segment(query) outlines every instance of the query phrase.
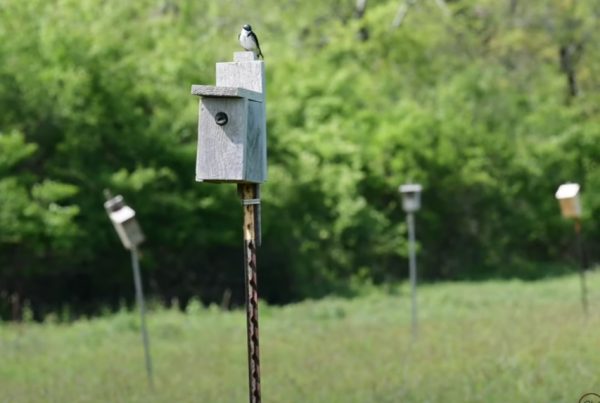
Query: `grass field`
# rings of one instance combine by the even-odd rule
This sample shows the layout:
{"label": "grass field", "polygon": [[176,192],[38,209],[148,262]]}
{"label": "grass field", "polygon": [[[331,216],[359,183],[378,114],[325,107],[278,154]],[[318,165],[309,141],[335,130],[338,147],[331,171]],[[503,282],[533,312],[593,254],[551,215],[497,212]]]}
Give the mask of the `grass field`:
{"label": "grass field", "polygon": [[[261,306],[260,318],[261,332],[262,390],[264,402],[577,402],[584,392],[600,392],[600,272],[589,273],[590,314],[587,320],[582,316],[578,276],[528,283],[516,281],[425,285],[420,288],[420,334],[417,343],[410,342],[409,296],[405,285],[390,292],[376,290],[350,300],[332,298],[282,307]],[[153,310],[148,318],[156,382],[154,392],[147,387],[137,312],[124,312],[92,320],[80,320],[70,324],[0,324],[0,402],[52,402],[61,403],[96,402],[247,402],[245,318],[243,311],[225,312],[195,304],[185,313],[169,310]]]}

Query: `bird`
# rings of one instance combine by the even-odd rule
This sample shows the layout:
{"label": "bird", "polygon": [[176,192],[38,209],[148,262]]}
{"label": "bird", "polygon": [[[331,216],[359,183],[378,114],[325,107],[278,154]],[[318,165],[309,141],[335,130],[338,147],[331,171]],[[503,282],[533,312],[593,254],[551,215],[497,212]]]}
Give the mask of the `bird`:
{"label": "bird", "polygon": [[259,41],[256,35],[252,30],[251,26],[247,24],[242,26],[240,34],[238,35],[239,43],[245,50],[254,52],[256,55],[256,52],[259,58],[265,59],[260,48]]}

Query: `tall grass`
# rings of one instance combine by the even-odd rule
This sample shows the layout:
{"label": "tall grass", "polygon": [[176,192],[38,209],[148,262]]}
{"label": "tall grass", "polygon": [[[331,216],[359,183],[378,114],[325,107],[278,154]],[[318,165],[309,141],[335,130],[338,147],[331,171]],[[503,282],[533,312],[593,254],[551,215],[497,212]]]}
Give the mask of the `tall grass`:
{"label": "tall grass", "polygon": [[[419,287],[420,329],[418,340],[411,343],[408,290],[404,285],[387,292],[377,290],[351,300],[331,298],[281,307],[261,306],[260,316],[263,402],[575,402],[586,392],[600,392],[600,273],[591,273],[587,279],[590,290],[590,316],[585,320],[580,306],[579,279],[575,276],[530,283],[520,281],[436,284]],[[0,402],[30,403],[49,402],[66,403],[89,402],[247,402],[245,318],[243,311],[226,312],[193,304],[186,313],[170,310],[153,310],[148,317],[152,355],[154,360],[156,388],[152,390],[147,386],[137,312],[124,311],[111,316],[65,324],[49,323],[0,324]]]}

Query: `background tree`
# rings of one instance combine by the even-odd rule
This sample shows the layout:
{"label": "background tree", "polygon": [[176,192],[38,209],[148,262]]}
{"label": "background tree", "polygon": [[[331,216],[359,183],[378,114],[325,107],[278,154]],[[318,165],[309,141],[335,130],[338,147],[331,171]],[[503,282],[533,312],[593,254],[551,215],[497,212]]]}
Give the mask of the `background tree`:
{"label": "background tree", "polygon": [[102,208],[102,189],[122,193],[137,211],[147,238],[143,260],[150,293],[168,304],[199,295],[205,302],[219,301],[228,289],[236,302],[243,298],[240,268],[239,226],[241,211],[233,187],[197,184],[193,181],[197,117],[196,100],[189,95],[190,84],[214,82],[214,61],[229,60],[237,47],[235,35],[242,23],[251,22],[258,32],[267,57],[268,83],[269,180],[264,189],[264,244],[261,251],[260,295],[272,302],[281,303],[334,292],[350,293],[366,281],[378,283],[405,278],[403,215],[396,187],[409,179],[424,184],[424,208],[419,217],[420,262],[426,279],[462,279],[498,276],[534,278],[565,270],[560,264],[570,253],[570,225],[561,219],[553,194],[559,183],[572,179],[583,185],[585,211],[584,228],[592,260],[598,260],[600,189],[599,52],[598,8],[593,2],[460,0],[414,2],[396,29],[391,28],[400,2],[339,0],[330,2],[264,0],[247,6],[237,1],[69,1],[55,2],[6,0],[0,6],[0,310],[3,317],[18,316],[24,300],[30,301],[37,316],[66,305],[80,312],[94,312],[132,298],[128,261]]}

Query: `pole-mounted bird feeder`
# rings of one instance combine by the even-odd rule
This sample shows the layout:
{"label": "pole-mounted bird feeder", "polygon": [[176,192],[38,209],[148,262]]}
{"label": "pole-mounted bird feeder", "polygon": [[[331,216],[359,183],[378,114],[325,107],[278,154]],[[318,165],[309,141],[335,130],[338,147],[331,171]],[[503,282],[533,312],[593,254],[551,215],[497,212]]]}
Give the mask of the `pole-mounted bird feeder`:
{"label": "pole-mounted bird feeder", "polygon": [[582,209],[580,197],[580,185],[576,183],[566,183],[559,186],[555,194],[556,199],[560,202],[562,217],[570,219],[574,219],[574,225],[576,241],[580,264],[581,299],[582,303],[582,307],[585,315],[588,313],[587,288],[585,274],[585,268],[584,249],[581,231],[581,221]]}
{"label": "pole-mounted bird feeder", "polygon": [[404,184],[399,187],[399,191],[402,196],[403,208],[405,212],[410,213],[416,212],[420,209],[421,205],[421,196],[422,186],[419,184]]}
{"label": "pole-mounted bird feeder", "polygon": [[135,217],[135,212],[132,208],[125,204],[123,197],[119,195],[104,202],[104,206],[124,247],[129,250],[135,248],[144,241],[144,236],[138,223]]}
{"label": "pole-mounted bird feeder", "polygon": [[416,247],[415,242],[415,226],[414,213],[420,209],[421,205],[421,196],[422,186],[419,184],[405,184],[398,187],[402,197],[402,202],[403,208],[407,215],[407,221],[409,240],[408,244],[409,248],[409,272],[411,288],[411,303],[412,333],[413,340],[416,340],[418,331],[417,302],[417,292],[416,288],[417,284]]}
{"label": "pole-mounted bird feeder", "polygon": [[201,96],[199,116],[196,181],[212,182],[261,183],[267,179],[265,88],[264,61],[255,60],[254,52],[235,52],[233,62],[216,63],[216,86],[200,85],[193,85],[191,91],[193,95]]}
{"label": "pole-mounted bird feeder", "polygon": [[258,299],[256,249],[261,244],[260,223],[260,186],[267,178],[267,155],[265,91],[265,67],[263,61],[257,60],[254,52],[235,52],[233,62],[216,63],[216,86],[193,85],[190,92],[201,97],[199,110],[198,141],[196,169],[196,180],[201,182],[224,183],[236,183],[244,211],[243,233],[244,237],[244,271],[246,279],[246,293],[249,383],[249,399],[251,403],[261,402],[258,326]]}
{"label": "pole-mounted bird feeder", "polygon": [[568,218],[581,218],[580,185],[576,183],[566,183],[561,185],[560,185],[555,195],[556,199],[559,201],[563,217]]}
{"label": "pole-mounted bird feeder", "polygon": [[133,273],[137,304],[140,310],[142,339],[144,348],[147,376],[150,387],[153,387],[153,379],[152,362],[150,353],[149,340],[145,318],[145,307],[137,246],[143,242],[145,238],[137,221],[135,211],[127,205],[121,195],[111,197],[110,193],[107,189],[104,194],[108,200],[104,203],[104,207],[124,247],[131,252],[132,267]]}

